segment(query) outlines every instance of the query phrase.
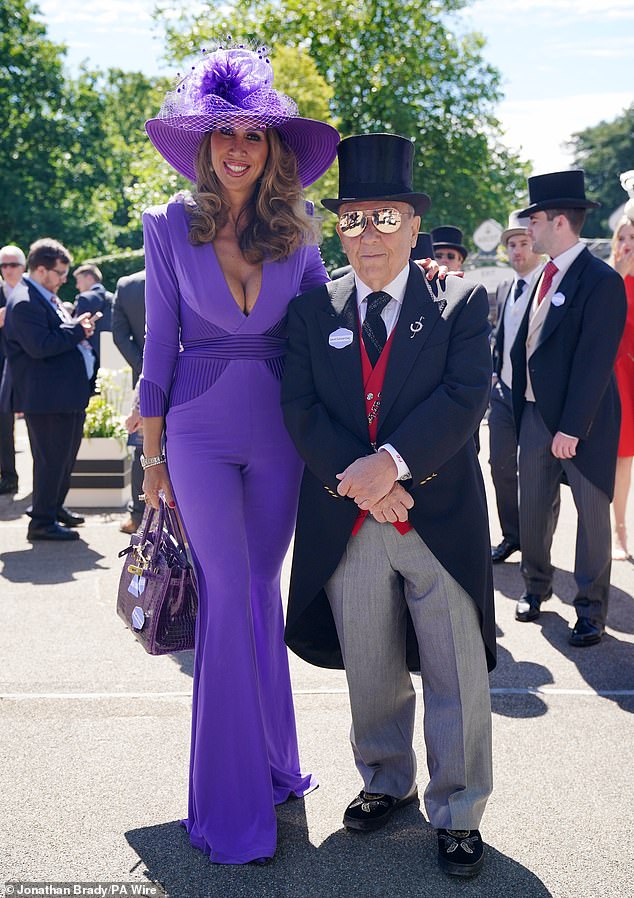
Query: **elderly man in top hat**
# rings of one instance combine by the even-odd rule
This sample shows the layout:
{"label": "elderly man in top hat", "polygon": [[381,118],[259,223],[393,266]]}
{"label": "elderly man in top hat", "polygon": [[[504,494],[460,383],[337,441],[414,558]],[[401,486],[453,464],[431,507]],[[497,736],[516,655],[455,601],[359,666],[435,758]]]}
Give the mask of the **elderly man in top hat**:
{"label": "elderly man in top hat", "polygon": [[346,667],[352,711],[352,748],[364,786],[345,811],[344,826],[364,833],[382,827],[397,809],[417,800],[416,759],[412,746],[416,695],[407,668],[422,671],[425,708],[425,736],[430,779],[424,794],[429,821],[438,831],[439,863],[448,874],[471,877],[483,864],[483,848],[478,826],[492,787],[490,709],[487,669],[495,664],[495,641],[486,499],[472,436],[487,406],[491,372],[485,288],[455,277],[428,282],[409,257],[430,199],[412,188],[413,144],[401,137],[384,133],[350,137],[339,144],[339,197],[322,203],[339,216],[337,230],[354,272],[292,301],[288,317],[288,353],[281,397],[287,426],[306,464],[300,496],[286,632],[287,644],[305,660],[324,667]]}
{"label": "elderly man in top hat", "polygon": [[583,170],[572,170],[535,176],[528,180],[530,206],[519,213],[529,217],[528,231],[535,253],[546,253],[550,258],[532,290],[527,309],[511,351],[513,404],[519,443],[520,537],[525,591],[516,605],[516,619],[524,622],[538,619],[542,602],[551,596],[553,571],[550,556],[560,482],[564,477],[571,488],[578,516],[574,573],[578,591],[574,601],[577,619],[569,633],[569,643],[583,648],[598,643],[603,635],[607,612],[611,561],[611,537],[609,507],[613,492],[620,421],[620,405],[613,367],[626,316],[626,299],[623,281],[616,271],[590,253],[579,238],[588,208],[599,206],[585,197]]}
{"label": "elderly man in top hat", "polygon": [[543,265],[543,258],[532,250],[532,241],[527,232],[528,219],[520,219],[516,211],[509,216],[508,226],[501,234],[500,242],[506,249],[514,275],[501,281],[496,290],[497,323],[494,338],[493,363],[495,377],[492,387],[489,419],[490,465],[496,496],[496,503],[503,537],[501,542],[491,550],[493,564],[502,563],[520,549],[517,462],[517,441],[512,402],[512,370],[510,351],[527,308],[533,284]]}
{"label": "elderly man in top hat", "polygon": [[450,271],[460,271],[468,254],[468,250],[463,244],[463,232],[455,226],[439,226],[431,230],[431,236],[435,259],[442,265],[446,265]]}

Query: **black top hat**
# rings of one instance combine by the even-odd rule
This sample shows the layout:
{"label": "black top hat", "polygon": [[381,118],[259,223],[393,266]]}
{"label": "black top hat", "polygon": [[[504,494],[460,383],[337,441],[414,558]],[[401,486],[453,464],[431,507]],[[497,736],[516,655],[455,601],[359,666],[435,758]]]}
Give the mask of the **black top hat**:
{"label": "black top hat", "polygon": [[413,191],[413,165],[414,149],[412,141],[394,134],[380,133],[348,137],[340,142],[337,150],[339,162],[339,196],[335,199],[323,199],[322,204],[330,211],[337,212],[341,204],[358,200],[394,200],[412,204],[417,215],[423,215],[432,203],[428,195]]}
{"label": "black top hat", "polygon": [[417,237],[417,241],[410,254],[410,259],[424,259],[429,258],[434,259],[434,252],[430,233],[425,232],[420,232]]}
{"label": "black top hat", "polygon": [[463,260],[467,257],[468,251],[463,244],[463,232],[458,228],[454,226],[440,226],[430,231],[434,249],[445,248],[455,249],[463,255]]}
{"label": "black top hat", "polygon": [[569,170],[528,177],[528,183],[530,205],[518,213],[520,217],[526,217],[535,212],[550,209],[587,208],[598,208],[600,203],[589,201],[585,195],[583,170]]}

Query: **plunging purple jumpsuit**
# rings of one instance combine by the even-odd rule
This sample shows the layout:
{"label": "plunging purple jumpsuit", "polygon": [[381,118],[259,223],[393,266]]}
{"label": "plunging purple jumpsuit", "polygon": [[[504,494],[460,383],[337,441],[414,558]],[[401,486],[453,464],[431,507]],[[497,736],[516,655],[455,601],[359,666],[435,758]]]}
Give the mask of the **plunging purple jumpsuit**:
{"label": "plunging purple jumpsuit", "polygon": [[193,246],[187,241],[188,219],[183,205],[175,203],[148,210],[144,215],[147,327],[140,395],[142,416],[165,416],[168,470],[193,554],[199,586],[199,608],[196,632],[188,819],[186,823],[192,844],[220,863],[245,863],[256,858],[273,856],[276,846],[276,818],[274,805],[307,793],[317,784],[300,770],[280,593],[280,571],[294,526],[302,464],[284,427],[280,406],[280,378],[285,354],[285,318],[288,302],[296,295],[328,280],[317,246],[302,247],[285,262],[264,263],[261,290],[251,314],[245,317],[230,293],[212,244]]}

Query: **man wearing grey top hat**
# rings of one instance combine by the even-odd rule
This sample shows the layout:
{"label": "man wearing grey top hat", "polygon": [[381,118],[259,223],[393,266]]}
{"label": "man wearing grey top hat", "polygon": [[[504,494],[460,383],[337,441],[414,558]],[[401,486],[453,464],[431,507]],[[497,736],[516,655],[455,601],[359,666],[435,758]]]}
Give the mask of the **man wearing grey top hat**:
{"label": "man wearing grey top hat", "polygon": [[415,693],[408,670],[421,670],[425,705],[424,729],[430,778],[424,793],[427,816],[438,834],[438,859],[442,870],[451,875],[472,877],[483,864],[483,844],[478,828],[492,785],[490,707],[487,670],[495,665],[495,634],[486,501],[473,436],[488,401],[491,371],[486,289],[455,277],[428,282],[409,257],[430,199],[412,189],[413,149],[411,141],[389,133],[350,137],[339,144],[339,198],[322,200],[324,206],[338,215],[338,233],[354,271],[289,303],[288,348],[281,400],[287,427],[306,465],[300,495],[286,629],[287,645],[309,662],[326,667],[345,667],[352,710],[352,747],[363,788],[347,807],[343,818],[346,828],[364,833],[378,829],[399,809],[417,800],[416,757],[413,748]]}
{"label": "man wearing grey top hat", "polygon": [[536,252],[551,256],[532,290],[527,310],[511,350],[513,403],[519,446],[520,536],[525,591],[516,605],[516,620],[524,622],[539,618],[542,602],[551,596],[553,571],[550,555],[560,483],[564,477],[571,488],[578,514],[578,524],[574,569],[577,591],[574,602],[577,619],[567,637],[572,646],[587,647],[600,642],[604,631],[610,586],[611,538],[609,507],[613,493],[620,422],[620,404],[613,368],[626,317],[626,299],[623,281],[616,271],[588,251],[580,237],[587,209],[599,206],[585,197],[583,170],[572,170],[535,176],[528,179],[530,206],[519,214],[529,217],[528,232]]}
{"label": "man wearing grey top hat", "polygon": [[500,242],[505,248],[515,276],[502,280],[496,290],[497,323],[494,335],[493,364],[494,372],[489,419],[490,464],[503,540],[491,549],[492,563],[497,564],[505,561],[520,548],[519,527],[517,462],[517,441],[512,402],[512,369],[510,351],[527,307],[533,283],[543,263],[542,257],[532,251],[532,242],[527,233],[528,220],[519,218],[517,211],[510,214],[508,227],[501,234]]}

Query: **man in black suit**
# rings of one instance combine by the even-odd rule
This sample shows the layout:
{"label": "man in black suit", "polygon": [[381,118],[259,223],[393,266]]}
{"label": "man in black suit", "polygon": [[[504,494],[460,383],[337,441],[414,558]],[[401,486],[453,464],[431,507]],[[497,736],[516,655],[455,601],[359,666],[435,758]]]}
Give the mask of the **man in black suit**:
{"label": "man in black suit", "polygon": [[[145,270],[120,278],[117,284],[113,306],[112,330],[114,343],[131,367],[133,387],[136,386],[142,367],[145,336]],[[142,446],[138,444],[135,448],[131,476],[131,496],[128,506],[129,516],[120,524],[120,530],[125,533],[134,533],[137,529],[144,512],[144,506],[138,496],[143,493],[143,471],[141,465]],[[140,420],[136,399],[135,406],[126,424],[139,434]]]}
{"label": "man in black suit", "polygon": [[539,618],[541,603],[551,595],[553,570],[550,555],[560,481],[565,477],[571,489],[579,517],[574,572],[578,590],[574,602],[577,619],[569,634],[570,645],[585,647],[599,643],[604,631],[610,584],[611,553],[610,502],[613,494],[620,421],[620,405],[613,367],[626,317],[626,300],[623,278],[607,264],[592,255],[579,238],[588,208],[599,205],[586,199],[583,171],[577,170],[539,175],[528,179],[531,205],[519,214],[529,217],[528,231],[535,252],[551,256],[533,289],[528,307],[511,352],[513,371],[513,402],[519,445],[520,535],[525,592],[517,603],[516,620],[529,621]]}
{"label": "man in black suit", "polygon": [[463,243],[463,232],[455,226],[439,226],[431,230],[431,237],[434,255],[439,264],[444,265],[451,271],[461,271],[468,253],[467,249]]}
{"label": "man in black suit", "polygon": [[72,256],[61,244],[50,238],[43,238],[31,246],[27,260],[28,275],[14,288],[8,301],[5,325],[5,344],[10,380],[3,378],[0,401],[6,410],[22,410],[25,416],[33,459],[33,500],[27,539],[69,541],[79,538],[73,528],[84,522],[83,518],[73,514],[63,504],[69,487],[71,473],[82,437],[83,425],[95,367],[95,356],[87,340],[94,332],[94,318],[87,312],[73,319],[62,305],[56,294],[67,278]]}
{"label": "man in black suit", "polygon": [[[2,279],[0,283],[0,384],[5,366],[5,356],[3,335],[8,293],[19,283],[26,268],[26,260],[23,252],[17,245],[5,245],[0,250],[0,275]],[[16,468],[15,453],[14,425],[15,417],[13,411],[0,411],[0,494],[15,494],[18,489],[18,477]]]}
{"label": "man in black suit", "polygon": [[339,198],[322,202],[339,216],[338,232],[354,272],[293,300],[288,313],[288,350],[281,400],[287,426],[306,465],[300,496],[286,630],[287,644],[304,659],[324,667],[346,667],[352,712],[354,755],[364,788],[345,810],[344,826],[365,833],[384,825],[396,809],[417,800],[416,761],[413,745],[415,695],[408,669],[421,669],[425,704],[425,737],[430,778],[424,797],[429,820],[438,832],[439,864],[449,875],[472,876],[483,864],[483,847],[478,827],[492,785],[489,688],[486,668],[496,663],[489,538],[485,494],[473,437],[488,402],[491,372],[486,289],[458,278],[428,281],[409,257],[430,198],[412,190],[413,143],[393,134],[350,137],[339,144]]}
{"label": "man in black suit", "polygon": [[100,365],[100,341],[101,333],[112,331],[112,311],[113,295],[103,286],[103,277],[100,269],[94,263],[86,263],[76,268],[73,274],[78,292],[75,303],[74,312],[76,317],[88,311],[92,316],[97,312],[101,313],[101,317],[96,320],[94,333],[89,341],[95,354],[97,369]]}
{"label": "man in black suit", "polygon": [[525,313],[532,290],[532,285],[543,263],[542,257],[532,251],[532,242],[527,233],[527,221],[513,212],[509,218],[508,228],[501,235],[500,242],[505,247],[514,276],[503,280],[496,289],[496,329],[494,334],[493,355],[494,380],[491,393],[490,413],[488,418],[490,445],[490,464],[503,540],[490,551],[493,564],[502,563],[520,548],[517,464],[517,442],[512,401],[512,369],[510,351]]}

